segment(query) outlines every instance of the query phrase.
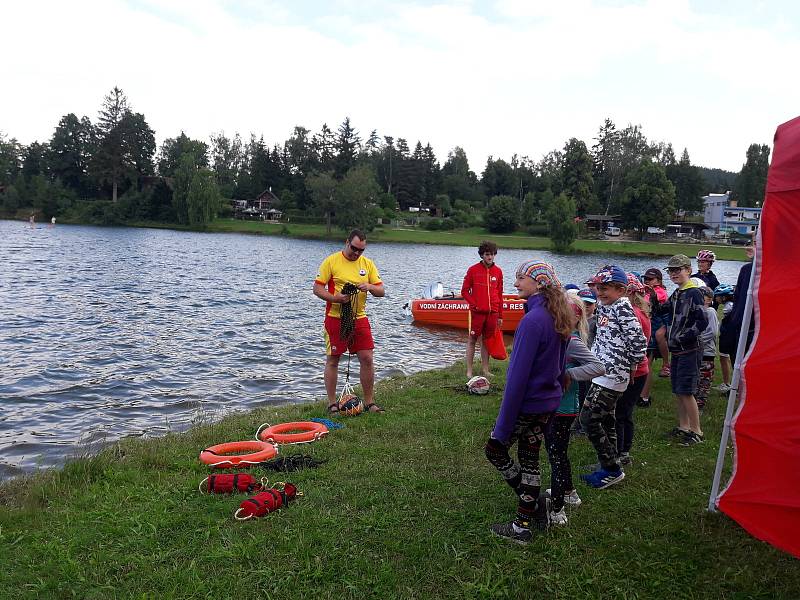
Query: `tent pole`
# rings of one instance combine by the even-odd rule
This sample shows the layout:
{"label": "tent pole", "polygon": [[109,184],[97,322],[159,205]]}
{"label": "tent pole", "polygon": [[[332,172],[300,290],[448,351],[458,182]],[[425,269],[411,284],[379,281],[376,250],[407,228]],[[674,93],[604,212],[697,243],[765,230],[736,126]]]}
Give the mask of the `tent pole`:
{"label": "tent pole", "polygon": [[715,469],[707,510],[711,512],[716,512],[716,502],[719,491],[722,468],[724,464],[728,441],[730,435],[733,410],[738,396],[738,390],[741,379],[742,361],[744,357],[747,339],[753,312],[753,290],[757,267],[756,257],[754,257],[745,304],[745,308],[738,343],[734,367],[724,420],[724,424]]}

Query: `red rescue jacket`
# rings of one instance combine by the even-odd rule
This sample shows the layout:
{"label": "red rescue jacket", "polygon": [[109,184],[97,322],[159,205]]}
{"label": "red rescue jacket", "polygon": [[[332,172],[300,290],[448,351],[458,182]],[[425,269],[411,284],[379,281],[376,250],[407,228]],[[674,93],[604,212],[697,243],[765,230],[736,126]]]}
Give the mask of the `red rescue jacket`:
{"label": "red rescue jacket", "polygon": [[502,310],[503,276],[502,270],[494,264],[488,269],[482,261],[468,268],[463,282],[461,292],[462,297],[467,301],[472,311],[478,313],[498,313],[498,317],[502,318],[503,314]]}

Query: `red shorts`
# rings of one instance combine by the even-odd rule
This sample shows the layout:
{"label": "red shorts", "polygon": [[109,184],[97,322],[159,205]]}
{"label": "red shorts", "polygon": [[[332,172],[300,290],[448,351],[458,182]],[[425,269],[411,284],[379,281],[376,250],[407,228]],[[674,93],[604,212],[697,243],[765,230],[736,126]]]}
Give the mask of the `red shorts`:
{"label": "red shorts", "polygon": [[334,317],[326,316],[324,325],[325,329],[326,354],[335,356],[340,355],[348,351],[351,353],[356,353],[362,350],[370,350],[374,349],[374,342],[372,337],[370,324],[367,318],[356,318],[354,332],[349,344],[345,344],[340,337],[341,319]]}
{"label": "red shorts", "polygon": [[483,336],[484,338],[488,338],[494,335],[498,322],[499,313],[479,313],[471,312],[471,320],[470,335],[473,337]]}

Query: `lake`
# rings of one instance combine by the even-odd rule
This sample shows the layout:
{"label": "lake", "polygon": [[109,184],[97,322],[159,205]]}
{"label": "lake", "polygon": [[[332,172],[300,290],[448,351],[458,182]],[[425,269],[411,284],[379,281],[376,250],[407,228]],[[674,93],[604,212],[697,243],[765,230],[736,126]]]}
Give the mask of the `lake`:
{"label": "lake", "polygon": [[[157,436],[236,411],[321,399],[324,395],[322,373],[324,357],[322,326],[324,303],[310,293],[318,266],[327,255],[342,248],[343,243],[306,241],[275,237],[62,225],[30,229],[27,223],[0,220],[0,479],[51,466],[126,436]],[[365,254],[375,261],[388,290],[384,298],[370,298],[367,307],[376,341],[375,363],[378,378],[450,365],[464,356],[465,332],[413,325],[402,307],[433,281],[442,281],[446,289],[459,290],[466,268],[479,260],[476,248],[374,243]],[[496,261],[506,274],[506,292],[513,292],[513,271],[521,261],[536,257],[552,263],[564,283],[582,281],[609,261],[640,272],[651,266],[663,267],[667,259],[598,255],[563,256],[544,252],[502,249],[502,237],[496,237],[501,249]],[[721,282],[735,283],[741,262],[718,261],[713,268]]]}

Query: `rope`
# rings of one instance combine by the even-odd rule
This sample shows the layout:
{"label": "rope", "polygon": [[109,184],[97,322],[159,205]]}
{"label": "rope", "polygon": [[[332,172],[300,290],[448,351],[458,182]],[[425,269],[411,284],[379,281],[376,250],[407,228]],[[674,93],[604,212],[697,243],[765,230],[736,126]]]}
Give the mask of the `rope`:
{"label": "rope", "polygon": [[345,342],[349,344],[354,335],[359,289],[353,284],[348,282],[342,288],[341,293],[345,294],[350,296],[350,302],[341,305],[340,322],[340,338]]}
{"label": "rope", "polygon": [[340,403],[344,397],[348,395],[352,395],[355,396],[355,386],[349,381],[350,375],[350,365],[352,354],[348,353],[347,357],[348,357],[345,376],[345,381],[343,385],[342,391],[339,397]]}
{"label": "rope", "polygon": [[[315,460],[312,456],[297,453],[289,456],[279,458],[260,464],[265,468],[278,472],[292,472],[311,468],[315,468],[328,461]],[[276,482],[276,485],[281,482]]]}
{"label": "rope", "polygon": [[345,426],[340,423],[324,418],[313,418],[309,421],[320,423],[326,426],[330,430],[342,428]]}

